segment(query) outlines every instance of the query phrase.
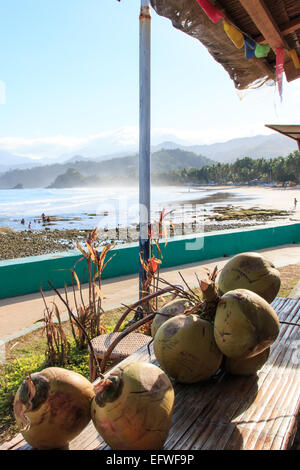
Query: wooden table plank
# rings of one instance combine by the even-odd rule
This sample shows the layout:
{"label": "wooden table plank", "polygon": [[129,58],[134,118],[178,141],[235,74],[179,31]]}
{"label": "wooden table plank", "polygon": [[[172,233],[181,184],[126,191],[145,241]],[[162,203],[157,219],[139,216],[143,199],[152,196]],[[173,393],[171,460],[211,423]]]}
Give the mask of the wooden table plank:
{"label": "wooden table plank", "polygon": [[[296,347],[300,345],[300,327],[282,324],[279,337],[272,346],[270,356],[266,364],[256,376],[242,377],[221,373],[207,381],[191,385],[174,383],[175,401],[172,425],[164,449],[169,450],[230,449],[285,449],[290,443],[295,433],[296,417],[300,407],[300,379],[299,360],[296,356]],[[97,432],[91,422],[79,436],[70,443],[69,449],[94,449],[105,450],[110,449]],[[281,321],[300,323],[300,300],[276,298],[273,305]],[[156,363],[152,345],[150,358],[146,346],[123,361],[122,365],[135,361],[143,361]],[[30,448],[20,434],[0,448],[13,450]]]}

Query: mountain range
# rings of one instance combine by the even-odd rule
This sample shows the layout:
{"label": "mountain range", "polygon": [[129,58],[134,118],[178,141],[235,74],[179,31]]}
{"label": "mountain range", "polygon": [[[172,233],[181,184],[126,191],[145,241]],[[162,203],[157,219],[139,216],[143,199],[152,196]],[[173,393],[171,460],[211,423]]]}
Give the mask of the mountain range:
{"label": "mountain range", "polygon": [[[286,156],[297,149],[297,145],[295,141],[289,138],[279,134],[272,134],[268,135],[260,135],[228,140],[230,141],[204,145],[185,145],[181,141],[167,140],[152,146],[152,154],[162,149],[171,150],[178,149],[207,157],[208,159],[223,163],[228,162],[232,163],[237,159],[247,156],[253,158],[274,158],[280,156]],[[123,141],[123,148],[121,144],[123,139],[117,142],[112,141],[110,148],[108,144],[108,137],[104,138],[98,138],[93,140],[79,151],[71,153],[66,153],[60,156],[41,160],[19,156],[0,148],[0,173],[6,172],[10,169],[23,169],[46,165],[70,163],[78,161],[93,161],[97,162],[110,160],[134,155],[138,151],[137,146],[127,141]],[[103,151],[110,149],[118,150],[112,153]]]}
{"label": "mountain range", "polygon": [[210,144],[211,145],[196,145],[184,146],[171,142],[165,142],[157,147],[168,149],[177,148],[203,155],[217,162],[224,163],[232,163],[238,159],[246,156],[254,159],[263,158],[269,159],[280,156],[284,157],[298,149],[295,141],[289,138],[279,134],[273,134],[269,135],[258,135],[254,137],[249,137],[232,139],[226,142]]}
{"label": "mountain range", "polygon": [[[115,184],[130,184],[137,181],[138,173],[138,154],[131,156],[115,158],[103,161],[94,161],[80,158],[66,162],[62,164],[54,164],[34,167],[29,169],[13,169],[1,175],[0,176],[0,188],[3,189],[15,188],[16,186],[25,188],[50,187],[56,187],[92,186]],[[199,155],[179,149],[175,149],[165,150],[163,149],[151,154],[151,165],[152,175],[159,173],[163,173],[173,170],[182,170],[185,168],[201,168],[207,165],[212,165],[214,161]]]}
{"label": "mountain range", "polygon": [[31,168],[31,167],[36,165],[36,161],[26,157],[20,156],[15,155],[5,150],[0,149],[0,173],[4,172],[10,169],[19,168]]}

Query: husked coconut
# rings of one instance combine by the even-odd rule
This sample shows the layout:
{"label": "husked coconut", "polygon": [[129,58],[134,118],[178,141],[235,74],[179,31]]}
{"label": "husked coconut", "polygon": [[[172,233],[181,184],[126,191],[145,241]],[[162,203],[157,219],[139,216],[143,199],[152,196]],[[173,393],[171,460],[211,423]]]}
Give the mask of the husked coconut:
{"label": "husked coconut", "polygon": [[167,375],[158,367],[152,364],[143,362],[137,362],[118,368],[95,386],[96,395],[91,405],[91,416],[95,427],[107,444],[114,450],[158,450],[162,448],[168,435],[172,420],[174,400],[174,389]]}
{"label": "husked coconut", "polygon": [[230,358],[226,357],[224,366],[225,370],[231,374],[236,375],[242,375],[246,376],[256,374],[257,371],[261,369],[268,359],[270,352],[270,348],[267,348],[262,352],[255,356],[246,359],[242,358]]}
{"label": "husked coconut", "polygon": [[276,339],[279,333],[280,328],[280,324],[276,313],[269,303],[261,297],[253,292],[245,289],[237,289],[228,292],[220,298],[217,308],[214,323],[214,332],[216,343],[225,356],[233,358],[247,358],[257,355],[269,347]]}
{"label": "husked coconut", "polygon": [[180,298],[182,299],[176,299],[168,303],[159,309],[158,313],[156,314],[151,326],[151,334],[153,339],[159,327],[172,316],[177,316],[175,315],[183,314],[187,309],[191,308],[191,303],[186,299]]}
{"label": "husked coconut", "polygon": [[178,315],[168,320],[160,326],[156,333],[153,344],[155,355],[159,363],[169,376],[182,383],[193,383],[205,380],[215,374],[221,365],[222,359],[222,354],[215,343],[213,325],[209,322],[202,319],[198,316],[193,314],[187,315]]}
{"label": "husked coconut", "polygon": [[47,450],[64,447],[82,431],[90,421],[90,407],[94,394],[93,385],[82,375],[72,371],[57,367],[45,368],[40,372],[32,374],[23,381],[16,394],[14,402],[14,414],[18,425],[24,429],[22,433],[25,440],[36,449]]}
{"label": "husked coconut", "polygon": [[267,302],[271,303],[278,293],[281,285],[280,274],[271,262],[259,253],[250,252],[248,253],[242,253],[235,256],[227,262],[221,271],[217,279],[217,286],[221,295],[222,295],[229,291],[236,289],[246,289],[254,292],[264,298]]}

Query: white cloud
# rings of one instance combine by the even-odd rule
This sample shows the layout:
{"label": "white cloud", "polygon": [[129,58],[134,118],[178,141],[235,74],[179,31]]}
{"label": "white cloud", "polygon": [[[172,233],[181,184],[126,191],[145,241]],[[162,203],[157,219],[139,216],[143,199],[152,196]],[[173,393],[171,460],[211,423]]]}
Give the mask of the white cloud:
{"label": "white cloud", "polygon": [[124,127],[122,128],[84,137],[76,137],[61,135],[41,138],[7,137],[0,138],[0,148],[1,148],[21,156],[25,156],[33,159],[56,158],[65,153],[75,152],[96,142],[98,142],[101,149],[101,141],[105,141],[111,143],[112,153],[115,145],[127,147],[138,143],[138,128],[134,127]]}

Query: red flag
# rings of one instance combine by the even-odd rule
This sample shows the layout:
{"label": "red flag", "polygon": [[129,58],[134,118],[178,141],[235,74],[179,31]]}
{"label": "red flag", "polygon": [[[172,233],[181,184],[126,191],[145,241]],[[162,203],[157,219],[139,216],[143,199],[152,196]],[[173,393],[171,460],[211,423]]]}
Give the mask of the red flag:
{"label": "red flag", "polygon": [[278,87],[280,98],[282,101],[282,84],[284,68],[284,48],[280,47],[281,48],[276,48],[276,79]]}
{"label": "red flag", "polygon": [[153,275],[154,275],[158,268],[159,264],[161,264],[161,261],[156,258],[153,255],[151,259],[149,259],[148,267],[149,265],[149,270],[152,276]]}
{"label": "red flag", "polygon": [[225,18],[225,14],[218,9],[218,8],[211,4],[209,0],[196,0],[201,7],[205,12],[207,15],[214,23],[218,23],[219,20],[223,18]]}

